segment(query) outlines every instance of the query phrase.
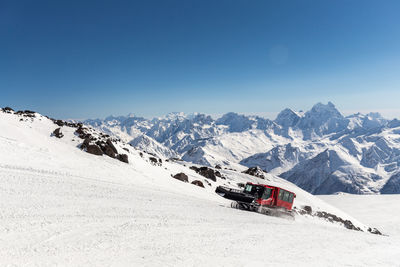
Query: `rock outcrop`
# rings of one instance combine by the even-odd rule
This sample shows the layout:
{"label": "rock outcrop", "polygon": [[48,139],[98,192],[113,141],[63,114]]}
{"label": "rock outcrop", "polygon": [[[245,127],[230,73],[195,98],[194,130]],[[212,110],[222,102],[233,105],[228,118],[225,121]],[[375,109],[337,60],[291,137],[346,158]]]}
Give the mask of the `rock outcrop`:
{"label": "rock outcrop", "polygon": [[183,182],[188,182],[188,176],[186,174],[182,173],[177,173],[179,174],[176,174],[173,176],[172,177]]}
{"label": "rock outcrop", "polygon": [[58,138],[61,138],[65,135],[61,132],[61,128],[58,128],[53,131],[53,135]]}
{"label": "rock outcrop", "polygon": [[217,178],[215,178],[219,175],[220,177],[221,175],[218,171],[218,175],[216,175],[216,173],[213,169],[206,167],[200,167],[192,166],[189,168],[193,170],[197,173],[205,177],[206,178],[211,180],[215,182]]}
{"label": "rock outcrop", "polygon": [[191,184],[204,188],[204,184],[200,181],[199,180],[195,180],[191,182]]}
{"label": "rock outcrop", "polygon": [[103,155],[103,152],[99,146],[94,144],[88,144],[86,148],[86,152],[94,155]]}
{"label": "rock outcrop", "polygon": [[123,162],[128,163],[129,163],[128,156],[127,154],[118,154],[117,157],[117,159]]}
{"label": "rock outcrop", "polygon": [[258,166],[254,167],[251,167],[245,171],[241,172],[244,173],[263,179],[265,179],[265,174],[264,176],[265,172],[259,167]]}

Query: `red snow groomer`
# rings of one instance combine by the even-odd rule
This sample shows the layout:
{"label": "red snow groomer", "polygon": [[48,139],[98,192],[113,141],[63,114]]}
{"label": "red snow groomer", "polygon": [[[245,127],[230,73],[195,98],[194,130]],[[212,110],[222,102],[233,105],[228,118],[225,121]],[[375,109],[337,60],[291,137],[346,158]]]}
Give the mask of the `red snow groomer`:
{"label": "red snow groomer", "polygon": [[218,186],[216,189],[216,193],[228,199],[233,200],[230,207],[234,208],[258,212],[263,214],[281,217],[285,217],[294,218],[292,211],[293,202],[296,194],[287,190],[275,186],[260,184],[255,184],[248,182],[243,190],[234,189],[222,186]]}

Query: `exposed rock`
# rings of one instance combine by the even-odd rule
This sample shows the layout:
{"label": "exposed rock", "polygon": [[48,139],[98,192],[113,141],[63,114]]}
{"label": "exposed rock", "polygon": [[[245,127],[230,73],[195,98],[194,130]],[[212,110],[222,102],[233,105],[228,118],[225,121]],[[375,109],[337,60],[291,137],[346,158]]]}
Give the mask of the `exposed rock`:
{"label": "exposed rock", "polygon": [[382,234],[378,229],[374,228],[368,228],[368,231],[373,234],[382,235]]}
{"label": "exposed rock", "polygon": [[35,112],[33,111],[27,110],[21,111],[22,110],[15,112],[16,115],[20,115],[26,117],[34,118],[35,116]]}
{"label": "exposed rock", "polygon": [[312,214],[312,207],[310,206],[303,206],[303,210],[306,211],[307,214]]}
{"label": "exposed rock", "polygon": [[359,227],[354,226],[352,222],[349,220],[345,220],[344,223],[343,223],[346,228],[351,230],[362,231]]}
{"label": "exposed rock", "polygon": [[81,145],[80,148],[83,149],[87,149],[87,148],[90,143],[90,139],[88,138],[87,137]]}
{"label": "exposed rock", "polygon": [[118,154],[117,157],[117,159],[123,162],[128,163],[129,163],[128,156],[127,154]]}
{"label": "exposed rock", "polygon": [[126,151],[129,152],[129,149],[127,148],[122,148]]}
{"label": "exposed rock", "polygon": [[151,164],[156,166],[160,166],[162,165],[162,161],[161,161],[154,157],[149,157],[150,162]]}
{"label": "exposed rock", "polygon": [[241,172],[244,173],[260,178],[265,179],[265,177],[264,173],[265,173],[260,167],[256,166],[257,167],[250,167],[248,170]]}
{"label": "exposed rock", "polygon": [[98,145],[90,144],[86,146],[86,152],[91,153],[89,154],[99,155],[103,155],[103,151],[101,149]]}
{"label": "exposed rock", "polygon": [[115,153],[111,146],[110,146],[107,144],[103,144],[103,146],[101,146],[102,149],[104,153],[105,154],[112,158],[116,158],[117,153]]}
{"label": "exposed rock", "polygon": [[182,173],[178,173],[178,174],[173,175],[175,176],[171,176],[176,179],[184,182],[188,182],[188,176],[186,174]]}
{"label": "exposed rock", "polygon": [[75,132],[78,136],[82,139],[90,138],[91,140],[91,135],[88,131],[88,128],[81,126],[80,127],[79,126]]}
{"label": "exposed rock", "polygon": [[219,164],[218,163],[215,167],[215,169],[222,169],[221,165]]}
{"label": "exposed rock", "polygon": [[200,187],[204,188],[204,184],[200,181],[199,180],[195,180],[190,183]]}
{"label": "exposed rock", "polygon": [[[338,216],[334,214],[323,211],[318,211],[314,213],[312,211],[312,207],[310,206],[303,206],[299,209],[295,207],[293,208],[295,212],[301,215],[308,215],[321,218],[326,220],[332,223],[339,223],[341,224],[346,228],[350,230],[360,231],[364,231],[361,228],[357,227],[349,220],[345,220]],[[380,231],[375,228],[368,228],[368,232],[375,234],[382,235]]]}
{"label": "exposed rock", "polygon": [[322,211],[318,211],[313,215],[322,218],[324,218],[331,222],[338,222],[343,224],[346,228],[351,230],[362,231],[359,227],[354,226],[354,224],[349,220],[345,220],[333,214],[326,212]]}
{"label": "exposed rock", "polygon": [[3,111],[3,112],[7,113],[11,113],[15,111],[13,109],[9,107],[6,107],[2,109]]}
{"label": "exposed rock", "polygon": [[62,138],[64,136],[62,132],[61,133],[61,128],[58,128],[53,131],[53,135],[58,138]]}
{"label": "exposed rock", "polygon": [[57,120],[55,121],[54,122],[54,123],[61,127],[62,126],[64,126],[65,125],[63,121],[61,120]]}
{"label": "exposed rock", "polygon": [[216,176],[214,170],[207,167],[201,167],[199,168],[195,166],[191,166],[190,169],[194,170],[194,171],[208,179],[213,180],[211,181],[216,181]]}
{"label": "exposed rock", "polygon": [[112,139],[107,139],[106,143],[112,150],[116,155],[118,152],[111,140]]}
{"label": "exposed rock", "polygon": [[62,126],[68,126],[74,128],[78,128],[83,127],[83,124],[79,122],[79,123],[65,121],[61,120],[57,120],[52,118],[49,118],[48,116],[44,116],[47,118],[51,120],[55,124],[61,127]]}
{"label": "exposed rock", "polygon": [[106,142],[102,141],[96,141],[96,144],[100,147],[104,154],[105,154],[112,158],[116,158],[117,154],[118,154],[116,149],[114,145],[112,143],[110,139],[107,139]]}

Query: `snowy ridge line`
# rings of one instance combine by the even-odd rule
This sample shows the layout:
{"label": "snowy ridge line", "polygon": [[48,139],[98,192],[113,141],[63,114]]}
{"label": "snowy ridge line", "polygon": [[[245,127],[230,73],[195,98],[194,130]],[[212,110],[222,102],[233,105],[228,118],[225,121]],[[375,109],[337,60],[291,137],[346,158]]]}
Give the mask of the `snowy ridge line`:
{"label": "snowy ridge line", "polygon": [[290,109],[286,109],[279,113],[275,121],[255,116],[240,115],[232,112],[215,119],[203,114],[186,115],[181,113],[159,118],[148,119],[132,116],[107,117],[106,119],[86,120],[84,123],[132,143],[137,148],[151,151],[160,157],[167,158],[173,153],[185,161],[212,167],[218,164],[224,167],[242,170],[246,167],[260,166],[263,170],[287,179],[313,194],[333,194],[339,192],[345,192],[355,194],[387,194],[400,193],[400,120],[387,120],[378,113],[356,114],[344,117],[332,103],[326,104],[317,103],[308,112],[296,112]]}

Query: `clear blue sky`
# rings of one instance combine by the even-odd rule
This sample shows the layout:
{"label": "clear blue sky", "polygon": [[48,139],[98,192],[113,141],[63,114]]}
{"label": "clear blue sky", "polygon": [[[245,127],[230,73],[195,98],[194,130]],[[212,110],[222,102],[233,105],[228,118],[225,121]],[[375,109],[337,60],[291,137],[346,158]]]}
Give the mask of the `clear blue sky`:
{"label": "clear blue sky", "polygon": [[389,117],[400,116],[400,1],[341,0],[327,1],[230,0],[134,1],[17,1],[2,0],[0,6],[0,106],[9,106],[19,109],[31,109],[56,118],[89,118],[132,113],[148,117],[176,111],[218,114],[229,112],[271,114],[289,106],[294,109],[309,109],[314,103],[331,101],[346,114],[355,111],[379,111]]}

